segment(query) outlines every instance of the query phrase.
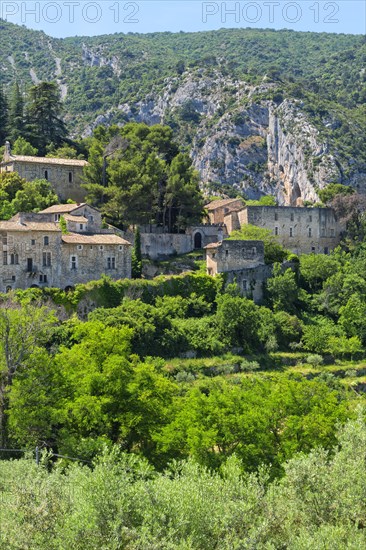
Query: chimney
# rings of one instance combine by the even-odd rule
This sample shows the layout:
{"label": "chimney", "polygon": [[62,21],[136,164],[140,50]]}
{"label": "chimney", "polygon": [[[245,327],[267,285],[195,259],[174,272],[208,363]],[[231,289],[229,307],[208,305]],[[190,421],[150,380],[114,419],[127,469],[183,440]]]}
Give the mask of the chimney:
{"label": "chimney", "polygon": [[11,154],[11,150],[10,143],[11,142],[7,141],[5,143],[5,149],[3,159],[5,162],[10,160]]}

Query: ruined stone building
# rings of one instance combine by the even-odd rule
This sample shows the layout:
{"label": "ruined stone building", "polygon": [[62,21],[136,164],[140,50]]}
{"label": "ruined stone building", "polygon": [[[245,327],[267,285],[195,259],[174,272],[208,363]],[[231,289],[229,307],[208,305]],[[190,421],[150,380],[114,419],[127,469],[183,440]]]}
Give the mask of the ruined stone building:
{"label": "ruined stone building", "polygon": [[213,276],[220,273],[225,273],[226,281],[227,284],[235,282],[243,295],[252,298],[255,302],[260,302],[263,297],[263,287],[264,283],[271,275],[272,270],[271,266],[266,265],[264,261],[264,245],[263,241],[259,241],[231,240],[227,239],[220,242],[210,244],[205,247],[206,253],[206,257],[207,273]]}
{"label": "ruined stone building", "polygon": [[86,191],[80,186],[83,182],[82,177],[84,167],[89,164],[84,160],[53,158],[29,156],[17,155],[12,155],[9,142],[6,142],[5,150],[2,162],[0,162],[0,172],[17,172],[20,176],[28,181],[32,181],[36,179],[45,179],[49,181],[60,199],[61,202],[70,199],[81,203],[85,199]]}
{"label": "ruined stone building", "polygon": [[24,289],[31,287],[56,287],[66,289],[77,284],[100,278],[103,273],[114,279],[131,278],[131,245],[110,226],[106,229],[102,228],[100,211],[86,204],[65,204],[50,207],[39,213],[20,213],[7,221],[0,221],[0,241],[3,253],[0,268],[0,293],[19,288]]}
{"label": "ruined stone building", "polygon": [[245,206],[238,214],[238,218],[240,227],[246,224],[250,224],[271,230],[276,237],[279,243],[296,254],[301,254],[320,253],[327,254],[339,244],[344,227],[339,223],[332,208],[317,208],[278,206]]}

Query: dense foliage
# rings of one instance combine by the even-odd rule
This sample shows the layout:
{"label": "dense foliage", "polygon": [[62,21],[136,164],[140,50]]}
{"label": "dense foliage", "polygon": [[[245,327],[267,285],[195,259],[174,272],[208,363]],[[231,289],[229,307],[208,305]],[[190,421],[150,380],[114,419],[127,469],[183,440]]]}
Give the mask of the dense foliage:
{"label": "dense foliage", "polygon": [[36,466],[32,459],[0,463],[0,489],[3,497],[0,509],[0,546],[6,548],[28,548],[32,550],[50,550],[64,548],[79,550],[110,549],[189,549],[193,550],[247,548],[262,550],[270,548],[290,548],[296,550],[319,548],[359,549],[365,547],[366,425],[361,410],[357,418],[338,431],[337,444],[330,453],[319,447],[308,454],[299,454],[285,464],[285,476],[278,482],[269,483],[267,470],[262,468],[258,474],[244,474],[241,460],[233,456],[224,463],[219,472],[214,472],[191,461],[172,463],[166,471],[157,474],[145,460],[120,452],[117,448],[103,453],[92,467],[71,464],[67,469],[56,468],[49,472],[49,461],[46,456],[41,466]]}
{"label": "dense foliage", "polygon": [[107,129],[101,126],[94,132],[94,136],[88,143],[90,165],[85,168],[84,173],[89,202],[100,207],[110,220],[117,225],[126,224],[152,224],[160,226],[167,232],[178,232],[195,223],[200,223],[202,215],[203,198],[199,189],[199,178],[188,155],[181,153],[173,138],[172,129],[167,126],[157,125],[149,127],[145,124],[129,123],[122,128],[113,125]]}

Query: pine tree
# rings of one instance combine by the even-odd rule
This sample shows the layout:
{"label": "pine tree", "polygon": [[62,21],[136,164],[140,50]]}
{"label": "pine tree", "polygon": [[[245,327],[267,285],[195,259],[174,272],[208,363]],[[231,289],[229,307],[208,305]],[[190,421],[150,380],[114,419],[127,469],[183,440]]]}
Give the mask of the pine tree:
{"label": "pine tree", "polygon": [[47,145],[54,144],[57,148],[62,144],[67,133],[65,125],[61,118],[62,106],[57,85],[50,82],[43,82],[30,88],[27,109],[28,137],[27,138],[39,151],[41,155],[45,155]]}
{"label": "pine tree", "polygon": [[24,137],[25,133],[24,108],[24,99],[19,87],[19,83],[15,82],[12,87],[9,100],[9,139],[12,144],[20,137]]}
{"label": "pine tree", "polygon": [[3,145],[7,137],[8,123],[8,107],[7,100],[4,93],[2,88],[0,86],[0,145]]}

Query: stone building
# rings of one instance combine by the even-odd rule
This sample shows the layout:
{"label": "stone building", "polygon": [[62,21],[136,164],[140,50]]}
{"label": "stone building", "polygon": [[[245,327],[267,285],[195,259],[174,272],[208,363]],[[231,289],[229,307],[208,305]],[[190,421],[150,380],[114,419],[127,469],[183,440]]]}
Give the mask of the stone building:
{"label": "stone building", "polygon": [[220,200],[215,200],[204,206],[207,211],[210,223],[215,224],[224,224],[224,219],[229,213],[233,212],[237,212],[243,209],[244,205],[244,201],[241,199],[218,199]]}
{"label": "stone building", "polygon": [[286,248],[297,254],[322,253],[326,254],[338,245],[344,228],[336,218],[334,210],[330,208],[315,208],[280,206],[246,206],[238,213],[238,217],[240,226],[250,224],[271,230],[273,234],[277,237],[278,242]]}
{"label": "stone building", "polygon": [[[141,235],[141,251],[143,256],[153,260],[162,260],[173,255],[179,255],[188,253],[196,249],[201,249],[207,244],[221,240],[227,235],[224,224],[202,224],[188,227],[184,233],[163,233],[161,227],[140,227]],[[129,241],[133,242],[133,233],[127,235]]]}
{"label": "stone building", "polygon": [[84,167],[89,164],[85,160],[67,159],[14,155],[11,153],[10,144],[6,142],[5,150],[2,162],[0,164],[0,172],[11,172],[16,171],[20,176],[28,181],[32,181],[36,179],[45,179],[49,181],[60,199],[61,202],[70,199],[81,202],[85,199],[86,192],[81,186]]}
{"label": "stone building", "polygon": [[[19,213],[8,221],[0,221],[0,241],[3,253],[0,269],[0,293],[18,288],[25,289],[31,287],[50,287],[69,288],[77,284],[100,278],[103,273],[114,279],[131,278],[131,244],[117,234],[115,228],[102,229],[100,214],[97,210],[85,204],[53,206],[37,214],[31,213]],[[67,232],[61,228],[61,216],[65,219]]]}
{"label": "stone building", "polygon": [[233,240],[228,239],[217,243],[212,243],[206,246],[206,256],[207,274],[214,275],[224,272],[226,279],[226,284],[235,282],[244,296],[251,297],[256,302],[260,302],[263,298],[263,286],[265,282],[271,275],[272,270],[271,266],[266,265],[264,261],[264,245],[263,241],[255,241]]}

